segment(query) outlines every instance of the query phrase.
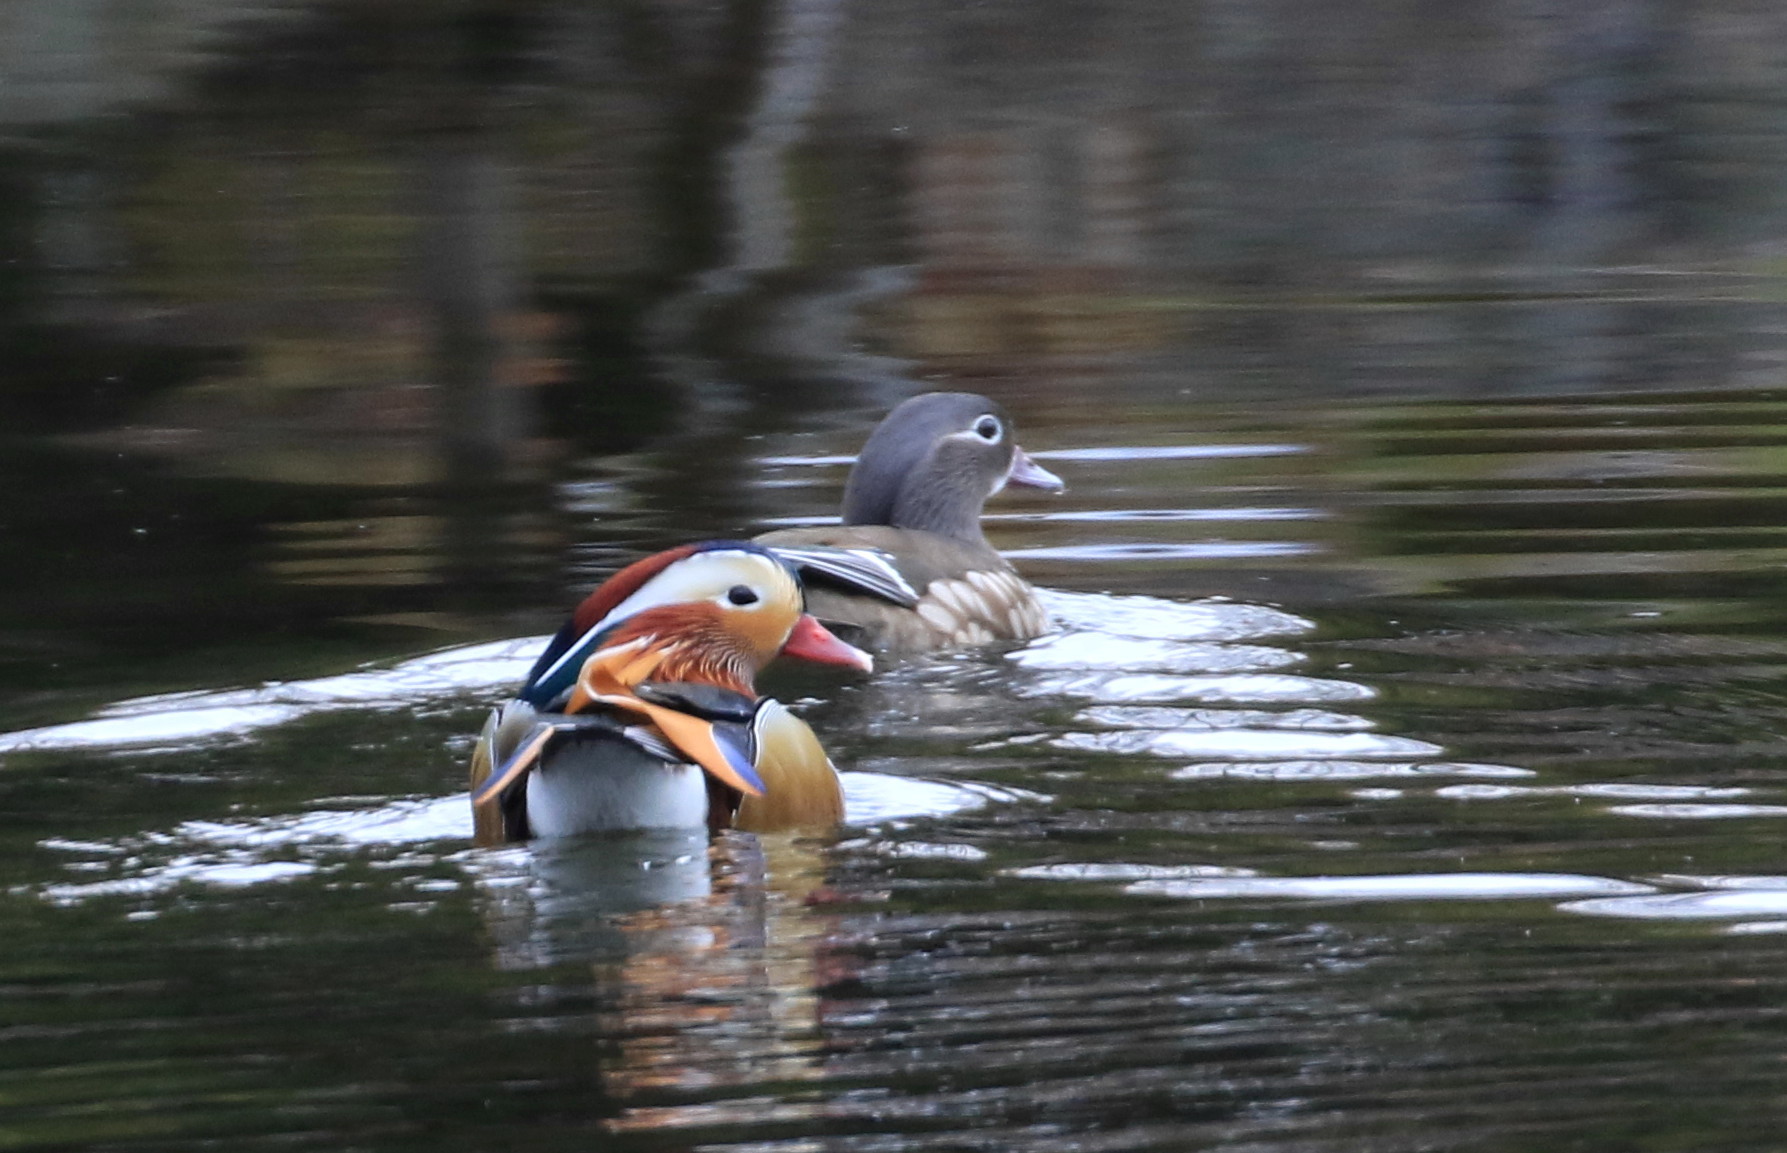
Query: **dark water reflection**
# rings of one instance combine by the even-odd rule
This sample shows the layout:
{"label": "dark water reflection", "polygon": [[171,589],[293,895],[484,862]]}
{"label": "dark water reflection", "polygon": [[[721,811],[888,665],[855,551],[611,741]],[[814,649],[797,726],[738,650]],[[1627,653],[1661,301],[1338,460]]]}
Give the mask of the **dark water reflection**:
{"label": "dark water reflection", "polygon": [[[1490,4],[1459,13],[1311,5],[234,5],[23,4],[0,11],[0,415],[0,540],[0,1148],[162,1150],[221,1144],[394,1149],[1761,1149],[1778,1144],[1787,881],[1775,828],[1787,814],[1785,345],[1780,318],[1782,16],[1752,5]],[[868,424],[898,396],[939,385],[997,395],[1070,492],[996,501],[989,533],[1046,592],[1062,631],[1025,647],[909,662],[857,684],[775,672],[845,768],[850,822],[828,841],[648,836],[498,851],[472,849],[460,778],[470,735],[569,599],[621,563],[674,541],[827,518]]]}
{"label": "dark water reflection", "polygon": [[[620,1148],[1353,1148],[1766,1147],[1773,1137],[1786,885],[1769,828],[1787,813],[1780,685],[1787,647],[1770,583],[1768,432],[1779,397],[1747,395],[1295,409],[1284,420],[1219,408],[1107,420],[1094,447],[1082,426],[1030,420],[1028,436],[1075,477],[1063,499],[1004,502],[992,529],[1046,584],[1064,632],[1016,650],[915,662],[854,686],[787,681],[848,769],[851,822],[836,844],[652,836],[493,852],[472,849],[456,775],[482,700],[520,673],[533,642],[499,643],[332,677],[137,703],[81,726],[5,737],[9,921],[7,1070],[18,1146],[183,1147],[203,1137],[266,1135],[308,1147],[555,1147],[597,1139]],[[759,443],[778,520],[816,516],[837,500],[849,429]],[[1462,427],[1489,447],[1459,452]]]}

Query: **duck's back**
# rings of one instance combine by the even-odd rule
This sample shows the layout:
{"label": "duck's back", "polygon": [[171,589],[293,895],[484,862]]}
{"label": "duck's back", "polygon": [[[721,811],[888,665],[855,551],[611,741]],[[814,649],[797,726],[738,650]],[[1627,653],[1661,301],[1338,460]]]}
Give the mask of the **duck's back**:
{"label": "duck's back", "polygon": [[1033,590],[1000,555],[985,542],[970,542],[932,532],[879,525],[844,525],[773,531],[756,539],[767,546],[862,548],[881,550],[921,597],[913,609],[854,592],[840,583],[808,578],[806,589],[807,610],[830,628],[853,635],[857,642],[889,652],[918,652],[1004,640],[1025,640],[1047,630],[1048,618]]}

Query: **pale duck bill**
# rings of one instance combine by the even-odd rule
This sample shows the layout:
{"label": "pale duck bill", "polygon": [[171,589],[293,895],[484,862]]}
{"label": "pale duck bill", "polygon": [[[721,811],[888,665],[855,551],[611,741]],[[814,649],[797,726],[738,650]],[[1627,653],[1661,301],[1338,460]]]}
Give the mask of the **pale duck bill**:
{"label": "pale duck bill", "polygon": [[1020,447],[1014,446],[1012,461],[1006,477],[1006,484],[1040,489],[1051,492],[1061,492],[1066,488],[1063,480],[1055,474],[1039,465]]}

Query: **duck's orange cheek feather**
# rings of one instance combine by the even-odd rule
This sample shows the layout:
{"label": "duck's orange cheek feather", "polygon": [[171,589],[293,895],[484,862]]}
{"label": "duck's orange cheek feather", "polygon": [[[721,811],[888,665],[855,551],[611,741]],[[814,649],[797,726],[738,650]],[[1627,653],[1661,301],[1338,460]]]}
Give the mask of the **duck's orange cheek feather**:
{"label": "duck's orange cheek feather", "polygon": [[648,638],[648,646],[665,652],[664,659],[652,672],[653,679],[710,683],[748,693],[756,663],[748,639],[737,635],[720,606],[704,603],[687,603],[661,606],[641,612],[623,625],[606,644],[614,647],[639,638]]}
{"label": "duck's orange cheek feather", "polygon": [[779,652],[800,614],[796,593],[790,593],[785,599],[779,596],[756,608],[729,610],[710,602],[694,602],[661,606],[641,613],[625,626],[624,637],[654,632],[664,641],[690,642],[696,647],[746,656],[758,665],[766,663]]}

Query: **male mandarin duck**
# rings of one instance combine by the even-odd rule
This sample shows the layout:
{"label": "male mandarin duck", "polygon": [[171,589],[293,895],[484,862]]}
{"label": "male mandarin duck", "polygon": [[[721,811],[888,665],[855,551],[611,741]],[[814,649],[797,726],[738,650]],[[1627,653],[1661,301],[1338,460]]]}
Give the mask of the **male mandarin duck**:
{"label": "male mandarin duck", "polygon": [[[872,658],[832,635],[806,613],[793,562],[753,543],[720,541],[682,546],[641,560],[617,572],[584,600],[534,665],[517,697],[494,710],[473,752],[470,793],[481,844],[592,831],[666,827],[737,827],[758,831],[831,825],[842,819],[842,796],[834,768],[809,727],[778,702],[755,694],[755,673],[779,653],[869,671]],[[835,554],[818,558],[818,566],[907,603],[916,599],[879,560],[871,555]]]}
{"label": "male mandarin duck", "polygon": [[920,595],[915,605],[902,604],[885,592],[854,581],[848,573],[808,572],[808,610],[830,628],[858,643],[892,652],[919,652],[994,641],[1031,639],[1048,629],[1048,618],[1033,590],[988,543],[979,524],[985,501],[1009,484],[1058,492],[1065,487],[1060,478],[1035,463],[1015,442],[1011,419],[997,403],[973,393],[930,393],[910,398],[894,409],[869,436],[846,482],[841,525],[780,530],[759,535],[756,542],[808,558],[836,549],[879,551]]}

